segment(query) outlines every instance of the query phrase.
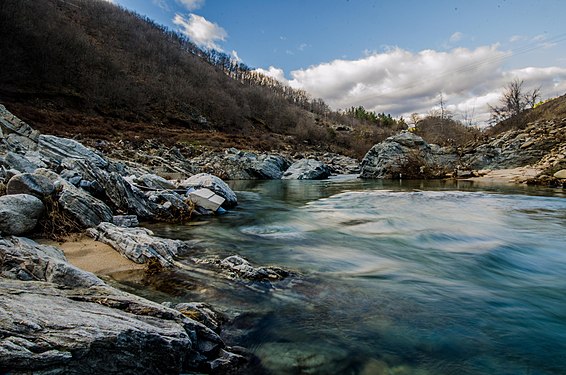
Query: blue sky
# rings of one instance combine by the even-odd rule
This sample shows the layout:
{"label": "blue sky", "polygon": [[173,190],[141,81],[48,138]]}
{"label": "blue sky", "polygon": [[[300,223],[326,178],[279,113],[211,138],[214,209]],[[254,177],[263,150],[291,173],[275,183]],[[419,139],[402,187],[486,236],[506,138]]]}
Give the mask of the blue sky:
{"label": "blue sky", "polygon": [[566,14],[566,0],[465,0],[397,0],[393,1],[343,0],[112,0],[117,4],[135,11],[184,34],[204,48],[215,48],[236,56],[249,66],[269,74],[294,87],[305,89],[314,97],[321,97],[335,109],[343,109],[353,105],[362,105],[371,110],[407,116],[412,112],[425,113],[437,105],[440,93],[457,116],[472,115],[478,124],[487,119],[487,103],[495,104],[505,84],[515,78],[524,80],[527,88],[542,87],[543,97],[549,97],[566,94],[566,27],[563,19]]}

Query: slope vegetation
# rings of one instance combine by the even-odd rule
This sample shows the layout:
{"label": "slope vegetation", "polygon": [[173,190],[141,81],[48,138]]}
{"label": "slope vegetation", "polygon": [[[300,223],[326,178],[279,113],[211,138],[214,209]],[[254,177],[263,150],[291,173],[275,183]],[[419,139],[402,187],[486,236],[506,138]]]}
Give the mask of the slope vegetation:
{"label": "slope vegetation", "polygon": [[275,90],[247,67],[227,60],[224,56],[201,50],[185,38],[151,21],[108,2],[99,0],[2,0],[0,7],[0,101],[17,115],[44,133],[104,140],[157,138],[170,143],[186,143],[216,147],[235,146],[254,149],[313,148],[344,153],[360,157],[375,143],[396,130],[364,124],[345,131],[335,131],[345,118],[330,112],[323,102],[289,94],[287,90]]}

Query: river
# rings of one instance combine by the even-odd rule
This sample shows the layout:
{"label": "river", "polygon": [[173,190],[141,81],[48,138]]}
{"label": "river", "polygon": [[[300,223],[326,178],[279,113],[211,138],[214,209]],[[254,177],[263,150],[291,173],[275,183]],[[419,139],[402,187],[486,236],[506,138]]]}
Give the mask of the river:
{"label": "river", "polygon": [[296,271],[298,275],[269,289],[228,281],[172,295],[153,295],[154,299],[201,300],[215,305],[239,317],[229,328],[231,341],[253,351],[272,374],[564,374],[566,369],[566,195],[563,190],[533,189],[523,186],[479,186],[469,182],[398,182],[362,181],[352,176],[340,176],[324,181],[234,181],[231,185],[238,195],[239,206],[225,214],[178,226],[156,224],[149,227],[159,236],[200,241],[207,251],[219,256],[238,254],[259,265],[276,265]]}

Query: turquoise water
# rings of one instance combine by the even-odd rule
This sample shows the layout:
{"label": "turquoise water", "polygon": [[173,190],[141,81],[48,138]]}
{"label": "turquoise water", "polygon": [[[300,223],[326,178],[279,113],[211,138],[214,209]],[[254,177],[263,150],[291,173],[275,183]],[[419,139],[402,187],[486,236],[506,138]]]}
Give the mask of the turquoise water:
{"label": "turquoise water", "polygon": [[206,290],[193,290],[176,298],[204,300],[241,314],[228,333],[231,340],[252,350],[273,374],[566,374],[566,197],[563,190],[529,189],[525,187],[476,186],[470,183],[416,182],[366,182],[347,176],[324,181],[233,182],[232,186],[238,194],[239,206],[226,214],[183,226],[156,225],[151,228],[157,235],[202,241],[202,247],[219,256],[239,254],[258,265],[272,264],[296,270],[300,275],[268,289],[252,288],[241,283],[226,282]]}

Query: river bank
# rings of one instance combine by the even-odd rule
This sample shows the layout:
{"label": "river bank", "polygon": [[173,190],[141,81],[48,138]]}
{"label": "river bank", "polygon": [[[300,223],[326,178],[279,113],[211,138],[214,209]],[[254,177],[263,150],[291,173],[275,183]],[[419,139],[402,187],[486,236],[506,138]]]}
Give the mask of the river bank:
{"label": "river bank", "polygon": [[[17,301],[3,298],[6,336],[0,341],[0,370],[15,373],[31,371],[81,371],[88,367],[95,372],[141,371],[168,372],[198,371],[213,373],[264,371],[257,354],[267,363],[286,349],[275,343],[267,354],[253,353],[236,345],[248,333],[227,333],[221,327],[241,324],[241,312],[224,307],[225,315],[214,311],[214,307],[179,298],[177,294],[214,301],[231,300],[231,294],[246,296],[239,302],[245,305],[288,289],[288,285],[310,285],[296,270],[296,263],[282,269],[277,261],[250,262],[238,247],[217,249],[195,238],[168,238],[167,232],[158,235],[138,224],[175,223],[216,220],[237,215],[241,210],[238,196],[224,181],[210,171],[231,179],[276,181],[286,198],[298,196],[305,204],[318,195],[317,189],[335,186],[325,180],[330,174],[360,172],[364,179],[347,182],[348,186],[366,185],[387,178],[401,182],[424,173],[436,177],[464,178],[468,171],[453,151],[429,145],[416,135],[404,132],[375,146],[360,165],[352,159],[330,153],[291,155],[245,151],[233,149],[187,158],[180,150],[156,148],[127,150],[122,159],[111,158],[102,151],[110,146],[103,144],[89,148],[74,140],[40,134],[1,107],[2,151],[1,163],[6,195],[0,196],[2,233],[0,248],[2,255],[0,286],[6,296],[19,295]],[[139,288],[151,285],[164,289],[170,299],[159,305],[119,290],[102,280],[131,280],[132,274]],[[303,235],[275,223],[271,228],[244,228],[243,233],[252,243],[263,237],[301,246]],[[486,173],[482,181],[512,180],[534,174],[534,169],[524,168]],[[58,241],[37,243],[23,236],[39,232]],[[154,355],[132,364],[127,358],[143,357],[151,345],[158,345]],[[261,215],[266,221],[279,217],[273,204],[269,212]],[[559,167],[563,157],[556,153],[545,162]],[[30,316],[25,312],[34,299],[42,300]],[[69,311],[53,321],[44,318],[61,310]],[[66,233],[87,233],[88,237],[62,237]],[[96,313],[86,322],[80,315],[92,310]],[[290,209],[282,204],[281,213]],[[97,327],[105,327],[101,336]],[[102,322],[106,315],[114,318]],[[280,295],[276,298],[298,298]]]}

